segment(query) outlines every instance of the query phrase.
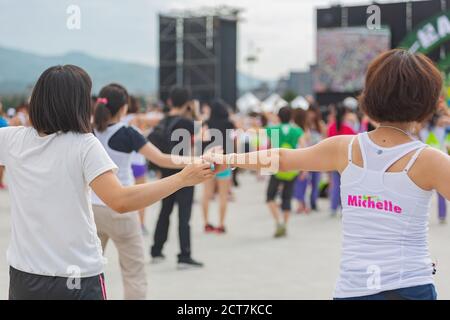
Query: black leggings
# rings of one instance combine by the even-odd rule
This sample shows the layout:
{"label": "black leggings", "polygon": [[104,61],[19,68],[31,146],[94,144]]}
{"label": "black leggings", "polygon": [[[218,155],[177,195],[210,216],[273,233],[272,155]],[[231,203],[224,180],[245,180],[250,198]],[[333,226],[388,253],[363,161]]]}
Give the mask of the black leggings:
{"label": "black leggings", "polygon": [[9,300],[106,300],[106,291],[104,283],[104,274],[89,277],[74,279],[64,277],[48,276],[38,275],[20,271],[10,266],[10,277]]}
{"label": "black leggings", "polygon": [[275,175],[272,175],[269,182],[267,192],[267,202],[274,201],[278,191],[280,184],[282,187],[282,194],[281,192],[282,203],[281,207],[283,211],[291,211],[291,200],[293,192],[293,188],[295,179],[291,181],[287,181],[278,179]]}

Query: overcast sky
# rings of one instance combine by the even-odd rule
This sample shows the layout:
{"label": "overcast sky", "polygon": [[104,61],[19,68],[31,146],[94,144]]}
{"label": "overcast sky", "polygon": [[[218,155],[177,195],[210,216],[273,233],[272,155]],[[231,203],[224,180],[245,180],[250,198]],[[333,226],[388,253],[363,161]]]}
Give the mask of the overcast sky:
{"label": "overcast sky", "polygon": [[[243,62],[251,47],[261,49],[258,63],[254,66],[252,74],[268,79],[275,79],[291,70],[299,70],[307,68],[315,59],[315,8],[339,3],[344,4],[368,4],[371,0],[193,0],[0,0],[0,46],[17,48],[45,55],[53,55],[75,50],[85,52],[97,56],[157,65],[158,35],[157,14],[173,9],[197,8],[202,6],[229,5],[245,9],[242,14],[243,20],[239,26],[238,48],[239,58],[239,69],[247,73],[250,68]],[[81,30],[68,30],[66,26],[67,15],[66,10],[70,4],[78,5],[81,10]]]}

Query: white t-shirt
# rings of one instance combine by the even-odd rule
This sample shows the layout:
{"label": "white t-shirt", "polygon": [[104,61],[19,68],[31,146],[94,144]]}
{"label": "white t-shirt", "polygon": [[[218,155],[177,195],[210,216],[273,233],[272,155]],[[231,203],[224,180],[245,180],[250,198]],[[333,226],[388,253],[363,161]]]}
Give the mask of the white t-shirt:
{"label": "white t-shirt", "polygon": [[11,202],[11,240],[7,253],[7,261],[13,268],[33,274],[65,277],[74,276],[89,277],[102,273],[104,264],[100,242],[98,238],[92,210],[89,184],[98,176],[110,170],[116,170],[116,167],[100,143],[93,134],[61,133],[40,137],[34,128],[11,127],[0,129],[0,163],[6,166],[8,177]]}

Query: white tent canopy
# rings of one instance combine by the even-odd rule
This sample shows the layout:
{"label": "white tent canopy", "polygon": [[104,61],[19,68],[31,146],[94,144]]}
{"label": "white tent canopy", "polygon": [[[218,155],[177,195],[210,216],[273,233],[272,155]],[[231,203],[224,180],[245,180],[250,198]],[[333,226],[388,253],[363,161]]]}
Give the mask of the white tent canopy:
{"label": "white tent canopy", "polygon": [[273,93],[275,94],[270,95],[268,98],[263,101],[262,106],[263,111],[268,112],[277,113],[281,108],[289,105],[288,102],[283,99],[277,94]]}
{"label": "white tent canopy", "polygon": [[238,108],[241,113],[246,113],[254,111],[255,112],[259,112],[261,108],[261,102],[253,93],[249,92],[239,98],[236,103]]}
{"label": "white tent canopy", "polygon": [[309,106],[309,104],[307,100],[303,97],[301,96],[299,96],[295,98],[291,103],[292,108],[297,109],[299,109],[308,110]]}

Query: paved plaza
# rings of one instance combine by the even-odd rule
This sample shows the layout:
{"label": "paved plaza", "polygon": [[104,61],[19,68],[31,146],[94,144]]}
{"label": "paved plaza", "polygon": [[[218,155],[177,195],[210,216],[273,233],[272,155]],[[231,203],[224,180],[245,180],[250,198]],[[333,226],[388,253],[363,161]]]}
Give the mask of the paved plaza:
{"label": "paved plaza", "polygon": [[[327,213],[328,204],[327,200],[321,200],[319,204],[321,211],[307,216],[293,214],[289,228],[288,238],[276,240],[272,238],[274,224],[264,203],[266,182],[257,182],[253,175],[243,173],[240,177],[241,186],[234,190],[236,200],[230,204],[227,222],[228,231],[227,235],[204,234],[199,202],[202,188],[196,187],[196,202],[193,212],[192,227],[193,257],[205,263],[205,269],[177,271],[176,266],[176,255],[178,251],[177,216],[175,211],[172,217],[169,239],[164,252],[167,257],[167,262],[153,266],[147,256],[147,275],[149,284],[148,299],[330,299],[338,272],[340,251],[341,229],[339,218],[331,218]],[[430,226],[430,247],[433,260],[437,261],[438,269],[436,280],[439,299],[450,299],[450,225],[442,225],[438,223],[435,202],[433,205]],[[8,191],[0,191],[0,299],[6,299],[8,290],[8,268],[5,257],[10,234],[10,215]],[[106,251],[108,262],[106,269],[107,292],[110,299],[122,299],[122,284],[116,249],[111,241]],[[147,228],[153,233],[159,208],[159,203],[147,209]],[[211,217],[217,219],[217,202],[212,202]],[[151,236],[146,238],[147,251],[151,243]]]}

